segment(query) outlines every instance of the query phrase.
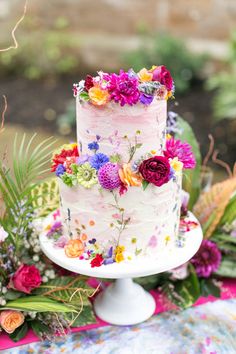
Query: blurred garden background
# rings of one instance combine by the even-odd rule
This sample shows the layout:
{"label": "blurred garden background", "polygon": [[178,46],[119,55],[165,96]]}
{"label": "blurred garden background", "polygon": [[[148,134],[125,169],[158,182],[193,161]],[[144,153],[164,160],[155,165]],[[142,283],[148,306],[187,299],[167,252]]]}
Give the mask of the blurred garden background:
{"label": "blurred garden background", "polygon": [[[5,132],[1,137],[0,146],[1,150],[13,139],[16,131],[37,132],[42,136],[59,136],[58,145],[75,139],[75,104],[72,94],[72,85],[89,73],[93,74],[98,70],[117,71],[121,68],[127,69],[131,67],[137,69],[163,63],[170,70],[175,80],[176,88],[175,99],[168,102],[169,110],[179,113],[193,128],[198,139],[203,157],[207,152],[209,145],[208,133],[212,134],[221,159],[233,166],[236,153],[236,2],[232,0],[178,0],[174,2],[170,0],[58,0],[45,1],[29,0],[24,20],[19,25],[15,33],[19,48],[0,52],[0,94],[7,97],[8,107],[5,117]],[[13,45],[11,31],[23,13],[25,0],[0,0],[0,50]],[[214,166],[217,170],[216,179],[224,178],[224,170]],[[1,112],[5,102],[1,99]]]}

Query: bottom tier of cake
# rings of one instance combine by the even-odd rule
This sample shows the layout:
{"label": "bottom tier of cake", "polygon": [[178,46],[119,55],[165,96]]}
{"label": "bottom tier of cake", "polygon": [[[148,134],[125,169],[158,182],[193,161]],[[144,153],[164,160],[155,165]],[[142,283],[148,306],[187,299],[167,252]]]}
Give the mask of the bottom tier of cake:
{"label": "bottom tier of cake", "polygon": [[160,187],[149,185],[146,189],[135,187],[129,188],[128,192],[120,196],[118,191],[101,190],[96,186],[91,189],[86,189],[80,186],[70,188],[65,185],[59,180],[60,185],[61,205],[61,212],[63,223],[63,235],[71,239],[79,239],[82,243],[84,248],[83,257],[91,254],[101,254],[104,259],[109,259],[118,262],[138,256],[150,256],[176,242],[178,234],[180,215],[181,191],[181,175],[177,179],[173,179]]}

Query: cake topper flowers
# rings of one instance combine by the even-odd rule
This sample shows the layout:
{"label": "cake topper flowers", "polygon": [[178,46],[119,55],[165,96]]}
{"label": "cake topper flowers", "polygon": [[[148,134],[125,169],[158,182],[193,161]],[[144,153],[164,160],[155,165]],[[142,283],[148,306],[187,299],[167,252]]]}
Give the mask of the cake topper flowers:
{"label": "cake topper flowers", "polygon": [[154,66],[150,69],[143,68],[136,74],[133,69],[129,69],[128,71],[120,70],[119,74],[115,73],[106,73],[99,71],[97,76],[93,77],[91,75],[87,75],[85,80],[81,80],[78,84],[73,84],[73,90],[74,96],[79,98],[80,102],[87,102],[95,106],[104,106],[110,102],[114,102],[118,104],[122,107],[129,104],[131,106],[140,103],[147,106],[151,104],[154,98],[161,99],[167,99],[174,96],[174,83],[170,73],[163,64],[159,66]]}

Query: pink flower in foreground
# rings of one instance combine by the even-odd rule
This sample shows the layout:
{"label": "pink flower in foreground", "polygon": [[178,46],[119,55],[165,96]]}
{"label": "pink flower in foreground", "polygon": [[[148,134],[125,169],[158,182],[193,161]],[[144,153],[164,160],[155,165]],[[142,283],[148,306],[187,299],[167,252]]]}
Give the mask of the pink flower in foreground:
{"label": "pink flower in foreground", "polygon": [[132,105],[138,102],[139,101],[140,93],[138,89],[138,85],[139,83],[137,77],[130,75],[122,70],[121,69],[119,75],[115,74],[116,73],[109,74],[105,74],[103,78],[108,82],[107,88],[111,96],[111,99],[115,101],[115,102],[119,102],[122,107],[126,104]]}
{"label": "pink flower in foreground", "polygon": [[183,168],[188,169],[193,169],[196,165],[196,161],[194,155],[192,151],[192,147],[187,143],[179,140],[175,140],[172,136],[171,138],[166,140],[166,147],[164,152],[164,156],[172,159],[178,156],[178,160],[182,162],[183,164]]}
{"label": "pink flower in foreground", "polygon": [[39,270],[33,265],[28,265],[22,264],[18,269],[13,276],[11,280],[11,283],[16,290],[29,294],[34,289],[40,286],[42,281]]}
{"label": "pink flower in foreground", "polygon": [[99,169],[98,174],[98,179],[100,184],[103,188],[111,190],[116,188],[120,187],[121,183],[122,183],[119,176],[119,167],[117,164],[109,162],[108,162],[105,164]]}
{"label": "pink flower in foreground", "polygon": [[153,76],[152,79],[153,81],[157,81],[159,82],[166,87],[167,90],[170,91],[173,89],[173,80],[170,73],[163,64],[154,68],[152,72]]}
{"label": "pink flower in foreground", "polygon": [[221,254],[217,246],[214,242],[207,240],[203,240],[203,241],[199,250],[196,254],[191,260],[190,262],[194,265],[196,272],[199,277],[203,277],[206,278],[210,277],[212,273],[216,271],[219,267],[221,262]]}

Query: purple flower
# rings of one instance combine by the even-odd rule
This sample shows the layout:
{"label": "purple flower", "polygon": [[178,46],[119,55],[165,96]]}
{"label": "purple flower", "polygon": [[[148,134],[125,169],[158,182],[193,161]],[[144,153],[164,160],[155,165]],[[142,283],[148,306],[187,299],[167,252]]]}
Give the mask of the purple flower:
{"label": "purple flower", "polygon": [[145,105],[147,105],[151,104],[154,98],[154,96],[150,95],[149,95],[142,93],[140,96],[140,102]]}
{"label": "purple flower", "polygon": [[109,162],[108,162],[105,164],[99,169],[98,174],[98,178],[99,182],[103,188],[111,190],[117,188],[121,185],[121,181],[119,175],[119,166],[116,164]]}
{"label": "purple flower", "polygon": [[88,154],[83,154],[85,155],[80,155],[77,159],[77,164],[80,165],[84,164],[84,163],[88,162],[88,161],[90,157]]}
{"label": "purple flower", "polygon": [[214,272],[219,268],[221,261],[221,255],[220,251],[215,243],[211,241],[207,240],[203,240],[203,241],[199,250],[196,254],[191,260],[191,262],[194,266],[197,274],[200,277],[209,278],[213,272]]}
{"label": "purple flower", "polygon": [[171,159],[178,156],[178,160],[182,162],[183,164],[183,168],[188,169],[192,169],[196,166],[196,161],[194,155],[192,151],[192,148],[188,143],[184,142],[179,141],[181,140],[176,140],[172,137],[166,141],[166,147],[164,152],[164,156]]}
{"label": "purple flower", "polygon": [[57,167],[55,172],[57,177],[59,177],[64,174],[64,173],[66,170],[66,168],[62,165],[64,164],[59,164]]}
{"label": "purple flower", "polygon": [[47,238],[48,237],[55,235],[53,234],[56,233],[60,234],[62,231],[62,223],[60,221],[56,221],[51,227],[47,234]]}
{"label": "purple flower", "polygon": [[109,161],[109,160],[108,156],[102,153],[98,153],[94,155],[90,158],[90,160],[89,161],[92,167],[96,169],[97,170],[99,170],[103,165]]}
{"label": "purple flower", "polygon": [[126,104],[132,105],[138,102],[139,100],[140,93],[138,89],[138,78],[129,73],[127,73],[122,70],[121,69],[119,75],[118,75],[114,73],[110,74],[106,74],[105,73],[104,78],[108,83],[107,87],[112,99],[116,102],[119,102],[122,107]]}
{"label": "purple flower", "polygon": [[95,141],[93,142],[88,144],[88,148],[91,150],[93,150],[97,151],[99,148],[99,143],[98,145],[97,141]]}

